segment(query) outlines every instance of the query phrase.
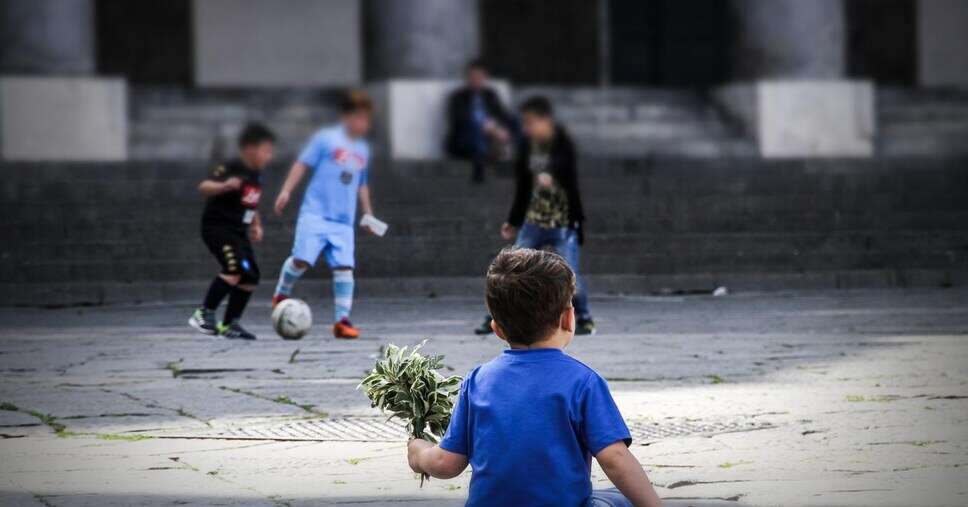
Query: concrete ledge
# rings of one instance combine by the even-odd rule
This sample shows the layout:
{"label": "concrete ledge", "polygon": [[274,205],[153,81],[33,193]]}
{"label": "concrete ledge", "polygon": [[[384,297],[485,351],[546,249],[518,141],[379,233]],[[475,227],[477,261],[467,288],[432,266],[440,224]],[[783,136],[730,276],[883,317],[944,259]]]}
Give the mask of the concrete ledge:
{"label": "concrete ledge", "polygon": [[127,90],[125,80],[119,79],[49,77],[8,77],[0,77],[0,152],[4,160],[31,161],[124,161],[127,157]]}
{"label": "concrete ledge", "polygon": [[815,157],[871,157],[874,152],[875,128],[874,93],[872,83],[864,81],[762,81],[751,83],[737,83],[722,87],[713,95],[728,115],[741,124],[746,133],[756,141],[760,153],[766,158]]}
{"label": "concrete ledge", "polygon": [[[445,157],[442,146],[446,132],[446,102],[450,93],[460,85],[460,80],[427,80],[399,79],[374,84],[370,88],[379,106],[377,118],[377,143],[390,158],[398,160],[414,159],[423,160],[439,160]],[[497,80],[491,83],[506,104],[510,107],[511,88],[508,82]]]}
{"label": "concrete ledge", "polygon": [[[968,287],[968,270],[911,269],[907,270],[865,270],[800,273],[715,273],[636,275],[589,275],[587,280],[593,296],[702,294],[710,292],[717,287],[725,286],[732,292],[767,292],[809,290]],[[209,281],[186,281],[180,282],[127,284],[120,283],[0,284],[0,307],[24,306],[39,307],[87,306],[152,303],[198,303],[208,285]],[[439,297],[483,297],[483,280],[478,277],[415,277],[411,278],[357,278],[357,298],[380,297],[434,298]],[[309,279],[299,284],[295,296],[329,300],[329,282]],[[268,300],[273,290],[272,283],[263,283],[254,298]]]}

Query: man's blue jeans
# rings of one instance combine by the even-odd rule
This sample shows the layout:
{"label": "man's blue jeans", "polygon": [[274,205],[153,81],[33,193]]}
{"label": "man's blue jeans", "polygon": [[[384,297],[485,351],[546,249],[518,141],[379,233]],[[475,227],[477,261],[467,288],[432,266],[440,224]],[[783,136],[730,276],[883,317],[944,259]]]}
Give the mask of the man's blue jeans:
{"label": "man's blue jeans", "polygon": [[588,304],[587,293],[583,280],[579,273],[579,258],[580,246],[578,242],[578,233],[572,228],[545,228],[526,222],[520,229],[517,236],[515,246],[521,248],[541,249],[549,246],[566,260],[576,276],[577,290],[573,300],[577,319],[591,319],[591,314]]}

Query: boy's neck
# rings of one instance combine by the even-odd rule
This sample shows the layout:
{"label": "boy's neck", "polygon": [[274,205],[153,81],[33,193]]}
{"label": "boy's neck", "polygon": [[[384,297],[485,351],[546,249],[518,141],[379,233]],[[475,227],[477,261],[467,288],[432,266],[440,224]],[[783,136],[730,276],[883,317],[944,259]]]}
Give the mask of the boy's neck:
{"label": "boy's neck", "polygon": [[240,154],[239,159],[245,167],[251,170],[259,170],[262,168],[256,167],[248,157],[243,154]]}
{"label": "boy's neck", "polygon": [[528,344],[521,344],[509,341],[507,342],[511,349],[518,350],[549,349],[556,349],[563,350],[568,344],[570,340],[566,335],[561,335],[560,333],[556,333],[545,339]]}

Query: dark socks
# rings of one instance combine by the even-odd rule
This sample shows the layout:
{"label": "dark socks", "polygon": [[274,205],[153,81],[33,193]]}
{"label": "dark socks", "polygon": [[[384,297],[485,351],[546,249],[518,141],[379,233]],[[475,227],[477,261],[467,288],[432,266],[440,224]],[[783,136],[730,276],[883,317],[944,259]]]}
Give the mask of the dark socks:
{"label": "dark socks", "polygon": [[232,289],[229,299],[228,305],[224,315],[223,322],[227,324],[232,322],[240,318],[251,296],[251,292],[240,289],[236,287]]}
{"label": "dark socks", "polygon": [[216,276],[209,288],[203,303],[204,308],[211,310],[217,309],[221,302],[225,297],[232,290],[232,286],[225,281],[221,276]]}

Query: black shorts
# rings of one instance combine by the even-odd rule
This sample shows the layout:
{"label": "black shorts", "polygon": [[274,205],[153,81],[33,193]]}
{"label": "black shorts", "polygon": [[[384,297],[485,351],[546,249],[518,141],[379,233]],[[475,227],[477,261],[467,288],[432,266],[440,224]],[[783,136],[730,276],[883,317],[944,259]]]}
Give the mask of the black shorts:
{"label": "black shorts", "polygon": [[240,283],[247,284],[257,284],[260,277],[259,269],[251,243],[246,232],[223,227],[208,227],[202,229],[202,237],[207,247],[219,263],[222,269],[222,273],[227,275],[240,276]]}

